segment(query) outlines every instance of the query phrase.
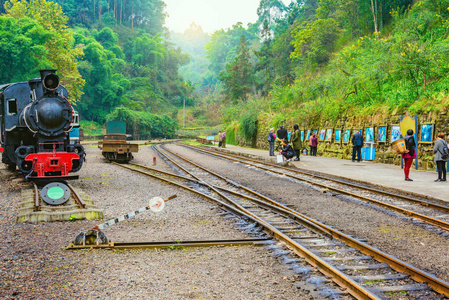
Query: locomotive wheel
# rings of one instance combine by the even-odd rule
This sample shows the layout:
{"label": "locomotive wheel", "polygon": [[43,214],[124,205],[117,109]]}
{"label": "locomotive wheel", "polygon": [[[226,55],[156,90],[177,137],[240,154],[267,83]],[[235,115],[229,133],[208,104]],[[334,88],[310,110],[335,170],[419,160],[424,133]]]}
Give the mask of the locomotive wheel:
{"label": "locomotive wheel", "polygon": [[13,171],[17,170],[16,169],[16,164],[12,163],[8,163],[10,164],[7,164],[8,170]]}
{"label": "locomotive wheel", "polygon": [[98,245],[105,244],[109,243],[107,238],[102,231],[93,229],[92,229],[85,232],[80,233],[75,239],[74,244],[77,245]]}

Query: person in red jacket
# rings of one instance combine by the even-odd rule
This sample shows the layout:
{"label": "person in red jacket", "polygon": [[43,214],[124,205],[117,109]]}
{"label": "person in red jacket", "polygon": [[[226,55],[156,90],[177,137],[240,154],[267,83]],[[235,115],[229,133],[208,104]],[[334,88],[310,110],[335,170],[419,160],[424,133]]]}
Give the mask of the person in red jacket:
{"label": "person in red jacket", "polygon": [[309,139],[310,151],[310,155],[312,156],[316,156],[317,150],[318,138],[317,140],[316,134],[313,134]]}

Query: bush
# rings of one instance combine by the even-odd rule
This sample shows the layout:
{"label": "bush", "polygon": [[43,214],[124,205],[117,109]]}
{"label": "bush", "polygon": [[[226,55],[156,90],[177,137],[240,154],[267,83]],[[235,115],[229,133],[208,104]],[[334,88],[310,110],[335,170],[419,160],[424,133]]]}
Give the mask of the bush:
{"label": "bush", "polygon": [[241,134],[247,142],[251,142],[252,146],[254,146],[257,138],[257,117],[258,117],[256,112],[250,112],[248,113],[243,115],[240,121],[241,126],[240,127],[240,132]]}
{"label": "bush", "polygon": [[180,127],[177,121],[166,115],[156,115],[140,111],[134,111],[128,108],[122,106],[116,108],[112,113],[106,116],[106,121],[124,121],[127,125],[127,132],[132,133],[135,139],[137,136],[145,139],[148,138],[173,138],[177,129]]}

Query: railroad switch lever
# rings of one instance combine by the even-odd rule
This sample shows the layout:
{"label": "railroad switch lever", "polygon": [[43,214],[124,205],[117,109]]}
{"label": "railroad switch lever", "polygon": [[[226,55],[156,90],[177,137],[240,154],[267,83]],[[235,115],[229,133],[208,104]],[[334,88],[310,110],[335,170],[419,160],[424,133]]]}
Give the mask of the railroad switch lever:
{"label": "railroad switch lever", "polygon": [[126,214],[120,217],[113,219],[101,224],[97,225],[91,229],[87,231],[80,233],[74,240],[73,244],[79,246],[94,245],[98,246],[101,245],[108,244],[108,239],[101,230],[105,228],[113,225],[125,220],[133,218],[138,214],[142,213],[148,210],[150,210],[157,213],[162,211],[165,207],[165,203],[177,197],[177,195],[173,195],[169,197],[164,199],[160,197],[155,197],[151,199],[148,206],[144,207],[132,212]]}

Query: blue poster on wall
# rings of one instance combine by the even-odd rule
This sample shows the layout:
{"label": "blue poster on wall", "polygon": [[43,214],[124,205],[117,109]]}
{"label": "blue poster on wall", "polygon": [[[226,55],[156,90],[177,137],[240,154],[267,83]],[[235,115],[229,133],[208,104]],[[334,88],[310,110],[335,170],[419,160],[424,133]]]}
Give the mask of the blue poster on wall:
{"label": "blue poster on wall", "polygon": [[310,128],[309,130],[307,130],[306,140],[309,140],[311,132]]}
{"label": "blue poster on wall", "polygon": [[332,133],[333,129],[327,129],[326,134],[326,136],[325,140],[327,141],[331,141],[332,137]]}
{"label": "blue poster on wall", "polygon": [[400,127],[401,126],[392,126],[391,141],[392,144],[395,141],[399,140],[401,136]]}
{"label": "blue poster on wall", "polygon": [[381,142],[385,142],[386,140],[386,126],[380,126],[378,129],[378,141]]}
{"label": "blue poster on wall", "polygon": [[373,142],[374,140],[374,131],[373,127],[367,127],[366,130],[366,142]]}
{"label": "blue poster on wall", "polygon": [[421,126],[421,142],[432,142],[433,138],[433,125],[431,124],[424,124],[422,125]]}
{"label": "blue poster on wall", "polygon": [[345,130],[344,133],[343,142],[345,143],[349,143],[350,133],[352,131],[348,130]]}
{"label": "blue poster on wall", "polygon": [[323,141],[325,137],[326,131],[326,129],[321,129],[319,137],[319,141]]}
{"label": "blue poster on wall", "polygon": [[341,141],[341,130],[336,130],[335,133],[335,141],[336,143],[340,143]]}

